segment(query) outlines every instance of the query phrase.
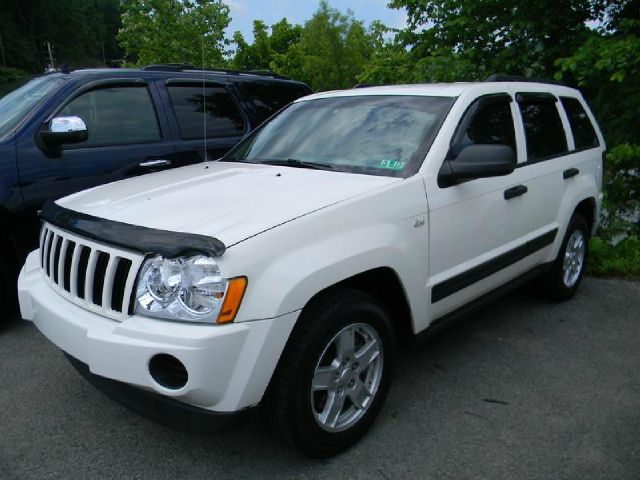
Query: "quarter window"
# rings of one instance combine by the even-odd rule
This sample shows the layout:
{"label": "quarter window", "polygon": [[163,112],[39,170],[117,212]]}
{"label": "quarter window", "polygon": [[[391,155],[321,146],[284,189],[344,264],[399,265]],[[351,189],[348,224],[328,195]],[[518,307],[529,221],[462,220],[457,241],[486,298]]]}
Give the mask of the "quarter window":
{"label": "quarter window", "polygon": [[96,146],[121,145],[154,142],[160,140],[161,136],[153,104],[146,87],[142,86],[133,86],[129,87],[114,87],[95,89],[82,94],[74,99],[62,109],[61,114],[65,115],[80,116],[88,127],[89,137],[85,142],[76,144],[83,147]]}
{"label": "quarter window", "polygon": [[526,94],[521,94],[522,98],[519,100],[519,104],[525,131],[527,150],[527,157],[529,162],[534,162],[564,153],[568,151],[566,137],[554,97],[550,95],[539,95],[534,94],[530,97]]}
{"label": "quarter window", "polygon": [[176,85],[168,88],[182,139],[204,139],[205,118],[203,114],[206,106],[206,137],[216,138],[239,136],[243,134],[245,128],[242,116],[224,86],[209,85],[205,87],[192,85]]}
{"label": "quarter window", "polygon": [[470,106],[461,123],[453,143],[452,152],[454,158],[466,147],[476,144],[497,144],[510,146],[516,152],[516,147],[514,127],[510,106],[511,99],[506,93],[479,98]]}
{"label": "quarter window", "polygon": [[597,147],[599,144],[598,138],[591,122],[580,102],[576,98],[561,97],[562,104],[567,114],[573,135],[576,150],[577,149],[583,149]]}
{"label": "quarter window", "polygon": [[261,123],[273,114],[294,100],[310,93],[306,88],[281,84],[274,84],[251,82],[247,82],[242,85],[253,102],[255,111],[254,116],[257,125]]}

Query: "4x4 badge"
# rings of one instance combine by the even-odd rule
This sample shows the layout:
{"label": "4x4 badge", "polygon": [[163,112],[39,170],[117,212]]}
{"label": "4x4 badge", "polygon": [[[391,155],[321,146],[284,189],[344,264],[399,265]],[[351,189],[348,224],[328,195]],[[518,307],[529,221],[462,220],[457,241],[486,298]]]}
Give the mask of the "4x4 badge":
{"label": "4x4 badge", "polygon": [[419,218],[415,219],[413,224],[415,228],[418,228],[424,226],[425,222],[424,216]]}

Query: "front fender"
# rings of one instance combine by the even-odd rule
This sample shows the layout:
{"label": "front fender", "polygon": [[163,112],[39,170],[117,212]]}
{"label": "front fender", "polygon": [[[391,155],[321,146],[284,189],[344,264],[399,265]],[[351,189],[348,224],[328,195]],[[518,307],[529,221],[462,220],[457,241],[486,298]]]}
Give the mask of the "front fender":
{"label": "front fender", "polygon": [[243,321],[274,317],[303,308],[312,297],[323,290],[357,274],[381,267],[391,268],[397,275],[405,291],[415,329],[422,329],[427,318],[425,290],[428,276],[428,222],[418,222],[419,229],[414,226],[414,220],[425,220],[427,213],[427,204],[422,180],[415,177],[321,210],[264,233],[230,248],[221,259],[220,266],[224,275],[246,275],[250,281],[236,321]]}

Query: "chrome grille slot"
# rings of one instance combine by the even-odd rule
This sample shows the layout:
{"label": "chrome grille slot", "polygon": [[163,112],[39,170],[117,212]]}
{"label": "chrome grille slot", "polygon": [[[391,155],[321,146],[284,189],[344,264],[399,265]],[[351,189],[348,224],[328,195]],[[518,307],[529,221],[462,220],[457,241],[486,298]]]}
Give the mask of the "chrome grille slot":
{"label": "chrome grille slot", "polygon": [[41,268],[53,289],[69,300],[89,310],[117,320],[123,320],[129,316],[130,303],[137,273],[144,258],[143,254],[114,247],[83,238],[54,226],[44,223],[40,238]]}

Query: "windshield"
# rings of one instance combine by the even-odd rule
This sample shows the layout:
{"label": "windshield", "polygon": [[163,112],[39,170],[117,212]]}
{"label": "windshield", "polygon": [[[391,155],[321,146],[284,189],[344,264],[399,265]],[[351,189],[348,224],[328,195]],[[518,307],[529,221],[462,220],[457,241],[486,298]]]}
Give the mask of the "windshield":
{"label": "windshield", "polygon": [[44,76],[32,80],[10,93],[0,99],[0,138],[13,131],[30,111],[60,83],[60,79],[52,77]]}
{"label": "windshield", "polygon": [[282,164],[306,168],[322,168],[359,173],[405,177],[416,172],[420,166],[446,114],[453,103],[453,98],[438,97],[385,95],[387,96],[365,96],[337,97],[304,101],[292,104],[253,134],[222,160]]}

